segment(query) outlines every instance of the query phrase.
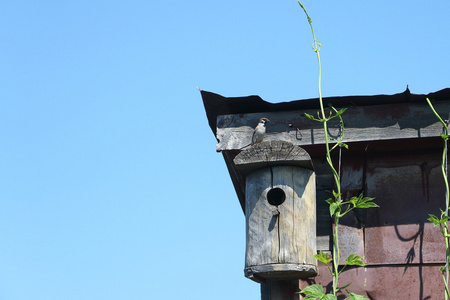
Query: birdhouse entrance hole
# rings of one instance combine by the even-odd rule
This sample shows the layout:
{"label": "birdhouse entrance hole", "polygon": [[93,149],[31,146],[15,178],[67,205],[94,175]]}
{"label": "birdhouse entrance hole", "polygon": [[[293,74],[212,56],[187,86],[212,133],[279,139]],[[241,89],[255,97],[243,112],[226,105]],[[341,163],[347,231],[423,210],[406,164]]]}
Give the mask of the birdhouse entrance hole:
{"label": "birdhouse entrance hole", "polygon": [[309,154],[303,149],[290,143],[282,141],[262,141],[240,152],[233,160],[238,170],[245,179],[246,250],[246,256],[244,273],[246,277],[258,282],[262,282],[267,279],[272,280],[290,280],[309,277],[317,275],[317,261],[314,257],[316,253],[316,198],[315,175]]}
{"label": "birdhouse entrance hole", "polygon": [[269,203],[270,204],[274,206],[278,206],[282,204],[285,200],[286,199],[286,195],[284,191],[280,188],[273,188],[269,190],[267,194],[267,199]]}

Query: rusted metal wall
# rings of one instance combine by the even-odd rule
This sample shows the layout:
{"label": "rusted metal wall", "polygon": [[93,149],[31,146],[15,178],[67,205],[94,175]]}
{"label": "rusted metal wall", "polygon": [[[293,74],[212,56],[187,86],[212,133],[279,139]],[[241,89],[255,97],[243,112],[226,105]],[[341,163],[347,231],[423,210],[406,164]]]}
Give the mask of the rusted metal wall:
{"label": "rusted metal wall", "polygon": [[[362,192],[366,196],[375,197],[375,202],[381,207],[357,211],[346,216],[339,227],[339,235],[342,264],[350,253],[355,253],[364,257],[367,267],[349,269],[343,272],[340,278],[340,286],[353,282],[349,290],[366,296],[370,299],[443,299],[443,282],[439,268],[445,260],[445,248],[443,238],[438,228],[427,221],[428,214],[440,215],[439,209],[445,207],[445,192],[441,169],[442,143],[441,139],[415,139],[413,140],[402,140],[386,143],[379,142],[354,144],[352,150],[343,150],[340,163],[343,193],[345,197],[355,196]],[[315,165],[318,178],[322,178],[322,194],[317,198],[318,204],[331,196],[333,187],[329,180],[329,175],[321,154],[317,153]],[[313,279],[300,282],[303,287],[314,282],[331,288],[331,278],[323,264],[319,265],[319,276]],[[327,230],[331,234],[331,221],[324,211],[320,216],[318,210],[318,226],[323,234]],[[335,164],[339,166],[339,154],[335,152]]]}
{"label": "rusted metal wall", "polygon": [[[349,283],[353,283],[347,288],[351,291],[365,296],[369,299],[384,300],[413,300],[417,299],[422,300],[438,299],[440,300],[444,299],[444,285],[440,275],[439,266],[424,264],[426,265],[387,265],[369,266],[365,268],[356,268],[347,270],[342,273],[340,277],[340,285],[343,286]],[[323,264],[319,268],[320,275],[313,280],[301,282],[302,287],[313,283],[317,283],[327,287],[329,293],[331,290],[331,277]],[[346,297],[341,293],[337,299],[342,300]]]}

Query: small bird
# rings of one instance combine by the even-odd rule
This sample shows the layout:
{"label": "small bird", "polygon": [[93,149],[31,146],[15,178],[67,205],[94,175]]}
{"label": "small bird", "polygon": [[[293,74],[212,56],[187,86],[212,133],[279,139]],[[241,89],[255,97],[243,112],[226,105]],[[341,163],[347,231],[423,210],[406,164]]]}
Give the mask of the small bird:
{"label": "small bird", "polygon": [[245,146],[239,149],[240,150],[241,150],[251,145],[258,143],[260,143],[263,139],[265,135],[266,131],[266,123],[271,121],[268,119],[263,117],[263,118],[260,119],[258,125],[256,126],[252,136],[252,142]]}
{"label": "small bird", "polygon": [[255,129],[252,136],[252,144],[260,143],[263,139],[265,135],[266,131],[266,123],[271,121],[268,119],[263,117],[263,118],[260,119],[258,124]]}

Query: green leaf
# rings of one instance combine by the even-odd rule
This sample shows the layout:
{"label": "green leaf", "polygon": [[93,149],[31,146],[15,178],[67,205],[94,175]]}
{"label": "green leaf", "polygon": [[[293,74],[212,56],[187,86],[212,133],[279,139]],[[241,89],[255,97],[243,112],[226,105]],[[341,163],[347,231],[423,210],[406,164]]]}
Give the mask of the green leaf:
{"label": "green leaf", "polygon": [[450,217],[448,217],[446,212],[444,210],[440,209],[441,213],[441,219],[446,218],[448,219]]}
{"label": "green leaf", "polygon": [[438,225],[446,223],[449,219],[449,216],[447,216],[446,217],[445,212],[441,211],[441,217],[440,219],[436,216],[432,214],[429,214],[430,218],[429,216],[428,221],[432,222],[435,225],[433,226],[438,226]]}
{"label": "green leaf", "polygon": [[330,198],[324,201],[326,202],[330,205],[335,202],[332,198]]}
{"label": "green leaf", "polygon": [[327,294],[323,296],[319,299],[324,300],[337,300],[337,297],[331,294]]}
{"label": "green leaf", "polygon": [[336,113],[339,115],[342,115],[347,109],[348,108],[344,108],[340,110]]}
{"label": "green leaf", "polygon": [[330,216],[332,217],[337,213],[341,212],[341,204],[338,202],[334,202],[330,204],[329,208],[330,212]]}
{"label": "green leaf", "polygon": [[340,290],[345,289],[351,285],[352,284],[350,281],[350,283],[342,287],[338,287],[337,290],[340,291]]}
{"label": "green leaf", "polygon": [[446,223],[449,219],[449,216],[447,216],[446,212],[441,209],[440,208],[441,213],[441,217],[440,221],[441,225],[442,223]]}
{"label": "green leaf", "polygon": [[333,190],[332,192],[335,199],[338,199],[341,195],[341,193],[338,193]]}
{"label": "green leaf", "polygon": [[346,264],[349,265],[365,266],[366,264],[360,259],[364,258],[355,254],[350,254],[348,258],[346,260]]}
{"label": "green leaf", "polygon": [[347,109],[348,108],[342,108],[344,109],[340,109],[339,111],[336,111],[336,116],[339,116],[343,114]]}
{"label": "green leaf", "polygon": [[430,217],[427,220],[433,223],[435,225],[433,226],[437,226],[441,223],[439,223],[439,219],[434,215],[433,214],[429,214]]}
{"label": "green leaf", "polygon": [[359,295],[354,293],[352,293],[347,290],[346,291],[348,294],[350,299],[353,300],[367,300],[369,299],[364,296]]}
{"label": "green leaf", "polygon": [[324,253],[321,251],[320,250],[319,254],[314,255],[314,258],[323,263],[326,264],[330,263],[332,260],[332,259],[328,253]]}
{"label": "green leaf", "polygon": [[356,205],[358,201],[358,197],[352,197],[349,201],[349,203],[353,204],[353,206],[357,206]]}
{"label": "green leaf", "polygon": [[329,105],[335,113],[333,116],[330,111],[330,116],[329,118],[330,120],[334,118],[339,117],[348,109],[346,108],[340,109],[338,112],[337,108],[336,110],[331,104]]}
{"label": "green leaf", "polygon": [[304,297],[305,300],[308,299],[314,299],[314,300],[318,298],[322,299],[322,298],[324,295],[322,286],[318,284],[314,284],[314,285],[307,286],[307,287],[300,291],[300,293],[303,293],[307,295],[307,296]]}
{"label": "green leaf", "polygon": [[374,208],[379,207],[376,203],[372,202],[368,202],[360,204],[356,207],[359,208]]}
{"label": "green leaf", "polygon": [[375,199],[376,198],[368,197],[363,197],[363,196],[362,192],[358,197],[352,197],[349,202],[355,207],[353,208],[363,208],[380,207],[375,203],[371,201]]}
{"label": "green leaf", "polygon": [[309,114],[305,113],[305,116],[309,119],[315,121],[320,121],[320,119],[317,119],[313,116]]}
{"label": "green leaf", "polygon": [[338,142],[339,147],[345,147],[343,148],[349,149],[349,146],[346,144],[342,142]]}

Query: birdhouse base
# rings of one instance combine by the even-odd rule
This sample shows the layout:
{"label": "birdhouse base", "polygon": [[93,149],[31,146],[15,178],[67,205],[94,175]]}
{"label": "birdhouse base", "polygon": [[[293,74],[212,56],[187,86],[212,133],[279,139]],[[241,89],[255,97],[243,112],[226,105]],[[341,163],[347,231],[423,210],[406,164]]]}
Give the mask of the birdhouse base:
{"label": "birdhouse base", "polygon": [[253,280],[257,282],[262,282],[266,279],[275,280],[302,279],[315,276],[317,275],[317,266],[313,265],[305,264],[266,264],[268,265],[253,266],[245,268],[244,272],[246,277]]}

